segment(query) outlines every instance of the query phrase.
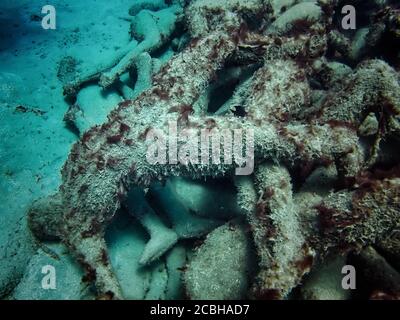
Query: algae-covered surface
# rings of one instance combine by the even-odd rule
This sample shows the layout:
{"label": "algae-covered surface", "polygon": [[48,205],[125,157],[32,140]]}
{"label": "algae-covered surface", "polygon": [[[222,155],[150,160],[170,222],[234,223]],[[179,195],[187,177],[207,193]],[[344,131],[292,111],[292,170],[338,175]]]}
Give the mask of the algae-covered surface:
{"label": "algae-covered surface", "polygon": [[10,300],[75,300],[110,299],[161,300],[190,299],[284,299],[309,300],[400,299],[400,53],[400,3],[393,0],[73,0],[1,0],[0,13],[0,298]]}

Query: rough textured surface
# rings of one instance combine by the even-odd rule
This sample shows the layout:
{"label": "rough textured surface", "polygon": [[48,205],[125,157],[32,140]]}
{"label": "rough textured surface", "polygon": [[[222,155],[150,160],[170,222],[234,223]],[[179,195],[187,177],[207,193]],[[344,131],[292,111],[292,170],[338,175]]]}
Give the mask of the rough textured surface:
{"label": "rough textured surface", "polygon": [[278,17],[271,25],[268,29],[268,32],[276,34],[283,34],[287,32],[294,27],[297,21],[305,20],[311,25],[316,22],[321,18],[322,12],[321,8],[316,3],[316,1],[312,1],[310,2],[303,2],[293,6],[288,10]]}
{"label": "rough textured surface", "polygon": [[303,299],[308,300],[348,300],[351,296],[351,290],[344,290],[341,285],[343,277],[341,271],[343,266],[346,265],[346,260],[342,257],[337,257],[337,258],[328,260],[323,265],[319,266],[313,271],[310,274],[306,280],[301,290],[301,295]]}
{"label": "rough textured surface", "polygon": [[[255,178],[255,193],[251,191],[255,198],[255,210],[245,205],[246,199],[241,200],[243,209],[247,209],[248,220],[252,228],[254,239],[260,259],[259,265],[260,269],[252,289],[252,295],[262,298],[282,298],[286,296],[304,274],[309,271],[315,254],[312,249],[308,247],[303,234],[298,213],[293,201],[290,177],[286,168],[271,164],[266,164],[258,168]],[[241,195],[245,196],[247,186],[239,181],[238,185]]]}
{"label": "rough textured surface", "polygon": [[[62,239],[95,285],[96,295],[102,298],[122,298],[132,293],[121,285],[104,239],[106,229],[134,188],[140,189],[143,195],[131,199],[128,208],[148,231],[150,240],[140,253],[143,264],[155,263],[150,275],[155,281],[147,287],[144,298],[153,299],[166,298],[170,282],[167,274],[172,262],[163,260],[164,253],[180,238],[200,237],[219,225],[195,216],[170,188],[169,178],[176,176],[194,179],[224,177],[231,179],[239,162],[224,163],[221,156],[212,163],[149,163],[146,158],[149,144],[145,137],[154,128],[168,131],[169,121],[175,121],[178,129],[251,129],[255,136],[246,139],[248,145],[254,142],[255,175],[235,178],[238,191],[238,201],[250,227],[258,257],[258,273],[251,286],[250,297],[273,299],[287,298],[310,270],[332,254],[345,253],[383,241],[399,226],[399,176],[396,161],[380,163],[381,143],[399,138],[399,78],[390,54],[379,52],[378,59],[363,60],[352,72],[354,60],[347,56],[347,33],[337,37],[338,27],[329,16],[337,1],[303,2],[278,13],[276,4],[269,1],[219,1],[197,0],[185,8],[185,18],[191,39],[190,43],[151,77],[151,85],[132,100],[124,100],[109,114],[107,122],[89,129],[72,148],[62,171],[62,183],[57,194],[33,203],[29,216],[30,227],[39,238],[55,237]],[[245,296],[244,268],[237,256],[244,255],[244,228],[227,224],[211,232],[190,263],[186,274],[187,290],[192,298],[203,297],[204,292],[219,298]],[[97,75],[104,87],[110,85],[142,58],[146,66],[146,80],[153,70],[150,65],[158,61],[143,53],[158,47],[173,33],[180,9],[169,7],[153,15],[144,9],[136,15],[144,25],[156,16],[169,15],[161,23],[167,23],[167,33],[162,37],[156,32],[148,43],[145,31],[136,26],[133,30],[141,41],[112,69]],[[236,95],[234,102],[219,115],[207,109],[207,99],[199,101],[218,81],[219,77],[231,64],[256,70],[245,82],[238,74],[239,85],[231,89]],[[360,139],[360,128],[370,113],[374,113],[378,122],[378,129],[373,140]],[[376,19],[385,25],[386,38],[396,40],[396,26],[392,26],[398,11],[390,9]],[[204,262],[203,257],[212,256],[220,251],[227,264],[241,268],[218,276],[221,269]],[[320,167],[332,169],[327,174],[329,181],[323,190],[314,190],[323,173],[315,174],[314,180],[306,178]],[[242,280],[229,282],[222,288],[219,279],[233,278]],[[227,255],[227,248],[234,250],[237,254]],[[214,282],[200,282],[209,276]],[[251,23],[258,16],[260,24]],[[152,24],[151,32],[160,25]],[[232,241],[216,241],[222,237]],[[185,141],[177,141],[179,148]],[[205,269],[196,268],[196,262]]]}
{"label": "rough textured surface", "polygon": [[216,229],[208,235],[204,242],[196,251],[194,256],[191,260],[185,273],[185,284],[186,294],[192,299],[209,299],[213,300],[236,299],[245,298],[249,283],[249,279],[252,267],[251,243],[242,224],[232,221]]}

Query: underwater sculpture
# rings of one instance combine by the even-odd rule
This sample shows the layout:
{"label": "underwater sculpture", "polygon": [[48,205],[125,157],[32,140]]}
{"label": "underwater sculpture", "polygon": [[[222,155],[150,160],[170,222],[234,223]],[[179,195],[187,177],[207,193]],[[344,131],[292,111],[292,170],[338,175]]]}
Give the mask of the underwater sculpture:
{"label": "underwater sculpture", "polygon": [[[171,176],[202,177],[234,176],[235,163],[204,164],[148,164],[146,157],[148,142],[145,135],[153,128],[162,129],[167,127],[169,121],[176,121],[181,128],[226,129],[245,128],[254,130],[255,175],[250,177],[236,177],[239,201],[243,207],[252,232],[259,259],[259,271],[250,294],[258,298],[284,298],[312,267],[330,253],[365,246],[383,239],[399,225],[399,185],[398,171],[368,173],[368,168],[378,159],[379,141],[384,137],[398,137],[399,128],[400,92],[398,73],[384,61],[371,60],[361,63],[348,79],[342,81],[317,102],[312,102],[312,89],[308,78],[315,72],[314,63],[321,60],[331,46],[326,30],[333,20],[328,15],[338,1],[322,1],[312,4],[312,18],[306,16],[282,23],[287,17],[273,11],[272,0],[230,0],[220,1],[198,0],[192,2],[185,12],[192,41],[153,77],[151,87],[133,100],[124,101],[109,115],[108,122],[88,130],[73,147],[62,171],[62,184],[57,194],[35,202],[29,213],[31,230],[40,238],[60,238],[85,269],[87,279],[94,282],[99,297],[113,299],[124,298],[111,267],[104,238],[105,229],[132,188],[147,188],[154,182]],[[220,115],[207,114],[205,109],[192,107],[199,97],[215,79],[218,71],[230,64],[245,64],[264,63],[244,85],[242,104],[232,106],[244,108],[244,116],[238,116],[235,110],[228,109]],[[339,191],[301,211],[294,201],[290,170],[300,171],[300,180],[305,180],[316,167],[335,165]],[[379,117],[375,143],[371,148],[360,142],[358,129],[370,113]],[[251,20],[264,15],[266,26],[251,26]],[[177,240],[172,236],[171,244]]]}

